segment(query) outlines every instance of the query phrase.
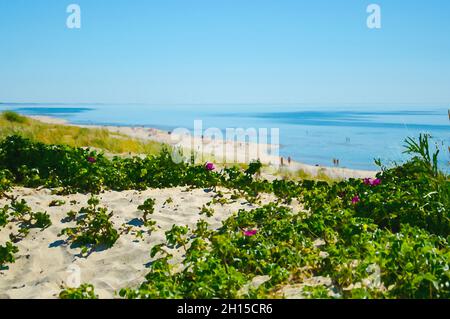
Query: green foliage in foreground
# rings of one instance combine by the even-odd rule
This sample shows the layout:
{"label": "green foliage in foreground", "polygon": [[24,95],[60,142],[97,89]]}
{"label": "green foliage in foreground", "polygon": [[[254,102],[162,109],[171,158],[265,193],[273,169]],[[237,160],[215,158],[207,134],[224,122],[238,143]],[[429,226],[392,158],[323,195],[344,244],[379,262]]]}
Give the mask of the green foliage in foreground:
{"label": "green foliage in foreground", "polygon": [[[184,270],[178,271],[171,262],[172,256],[166,251],[176,240],[168,233],[166,247],[159,245],[152,249],[152,256],[158,255],[158,259],[153,261],[145,282],[137,289],[121,289],[120,296],[130,298],[259,298],[283,296],[282,287],[289,284],[298,284],[313,276],[331,277],[336,295],[345,298],[450,298],[450,274],[448,269],[450,254],[447,239],[427,232],[419,228],[405,225],[397,234],[380,228],[369,220],[355,217],[355,212],[348,210],[343,214],[311,216],[305,213],[294,213],[286,207],[270,204],[249,212],[242,210],[235,216],[228,219],[219,230],[203,236],[193,235],[183,261]],[[245,291],[244,287],[256,276],[269,276],[270,279],[256,289]],[[314,230],[324,226],[326,243],[319,247],[313,244],[317,237]],[[257,229],[256,235],[246,237],[242,229]],[[337,223],[343,226],[336,230],[332,227]]]}
{"label": "green foliage in foreground", "polygon": [[77,288],[69,288],[65,289],[60,292],[59,297],[61,299],[98,299],[98,295],[95,294],[94,288],[92,285],[88,284],[84,284]]}
{"label": "green foliage in foreground", "polygon": [[[304,287],[302,293],[305,297],[380,298],[450,298],[450,215],[450,177],[437,169],[437,153],[430,154],[429,136],[423,135],[417,141],[408,139],[406,148],[413,157],[403,165],[390,168],[383,167],[376,180],[349,180],[331,184],[306,180],[297,182],[285,180],[270,182],[257,178],[259,164],[251,165],[245,171],[235,168],[227,168],[219,172],[209,172],[202,166],[172,162],[169,151],[163,151],[157,156],[125,159],[117,157],[111,160],[96,152],[62,146],[49,146],[12,136],[0,143],[0,168],[10,184],[33,186],[62,187],[64,191],[98,192],[105,188],[117,190],[172,187],[177,186],[208,187],[224,186],[253,202],[263,193],[273,192],[279,201],[250,211],[241,210],[224,222],[218,230],[209,230],[205,221],[200,221],[195,229],[176,224],[166,234],[166,243],[151,248],[151,265],[146,280],[140,287],[121,289],[120,296],[129,298],[248,298],[283,297],[285,286],[305,283],[310,278],[318,276],[331,278],[331,286]],[[180,249],[184,251],[181,270],[174,262],[170,249]],[[305,207],[305,211],[296,212],[284,205],[297,198]],[[97,211],[94,205],[88,210],[101,216],[106,225],[109,219],[106,212]],[[153,201],[148,201],[140,208],[148,215],[153,211]],[[268,279],[258,286],[249,285],[250,281],[263,277]],[[86,232],[70,231],[73,238]]]}

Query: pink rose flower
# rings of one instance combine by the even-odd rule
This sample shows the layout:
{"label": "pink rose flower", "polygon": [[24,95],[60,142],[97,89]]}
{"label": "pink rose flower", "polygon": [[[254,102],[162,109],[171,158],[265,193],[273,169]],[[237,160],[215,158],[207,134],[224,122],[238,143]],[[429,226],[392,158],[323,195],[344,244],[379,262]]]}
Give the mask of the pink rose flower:
{"label": "pink rose flower", "polygon": [[256,230],[247,230],[243,232],[244,234],[244,236],[249,237],[251,237],[257,234],[258,231]]}
{"label": "pink rose flower", "polygon": [[205,168],[207,171],[211,171],[215,170],[215,167],[213,163],[209,162],[207,164],[206,162]]}
{"label": "pink rose flower", "polygon": [[352,200],[352,204],[354,204],[354,205],[358,203],[359,201],[360,203],[360,198],[357,194],[356,196],[354,196]]}
{"label": "pink rose flower", "polygon": [[381,184],[381,179],[378,178],[374,179],[369,178],[365,178],[364,180],[363,178],[363,182],[365,185],[376,186],[377,186]]}
{"label": "pink rose flower", "polygon": [[371,186],[377,186],[381,184],[381,180],[377,178],[378,179],[374,179],[371,184]]}

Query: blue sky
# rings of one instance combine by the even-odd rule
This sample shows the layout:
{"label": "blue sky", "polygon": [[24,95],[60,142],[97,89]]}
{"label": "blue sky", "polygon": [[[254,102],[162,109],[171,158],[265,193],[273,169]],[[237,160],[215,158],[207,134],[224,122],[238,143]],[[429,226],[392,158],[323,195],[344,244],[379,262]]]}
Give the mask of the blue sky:
{"label": "blue sky", "polygon": [[[0,0],[0,102],[133,103],[170,104],[246,103],[389,104],[450,104],[450,0],[379,1],[335,0],[115,0]],[[382,11],[382,30],[369,30],[366,25],[366,7],[371,3],[380,4]],[[66,7],[72,3],[80,4],[82,28],[74,31],[66,27]]]}

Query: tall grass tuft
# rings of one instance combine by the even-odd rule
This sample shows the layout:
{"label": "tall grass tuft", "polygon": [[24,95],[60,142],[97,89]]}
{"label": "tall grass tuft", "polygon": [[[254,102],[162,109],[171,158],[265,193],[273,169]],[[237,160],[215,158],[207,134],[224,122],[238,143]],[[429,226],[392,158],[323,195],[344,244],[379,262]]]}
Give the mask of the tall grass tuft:
{"label": "tall grass tuft", "polygon": [[153,141],[145,141],[131,138],[125,134],[113,133],[103,128],[83,128],[69,125],[53,124],[44,123],[21,115],[11,111],[6,111],[0,114],[0,139],[14,135],[19,135],[37,142],[41,142],[47,144],[64,144],[73,147],[86,147],[97,148],[115,154],[141,154],[154,155],[159,154],[162,148],[163,144]]}
{"label": "tall grass tuft", "polygon": [[15,123],[19,123],[23,124],[27,123],[27,118],[15,112],[11,111],[4,111],[2,114],[2,116],[6,121]]}

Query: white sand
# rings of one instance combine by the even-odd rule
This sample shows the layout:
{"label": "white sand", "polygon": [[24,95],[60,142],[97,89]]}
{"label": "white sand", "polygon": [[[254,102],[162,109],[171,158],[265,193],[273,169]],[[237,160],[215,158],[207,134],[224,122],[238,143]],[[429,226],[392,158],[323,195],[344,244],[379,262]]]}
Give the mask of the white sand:
{"label": "white sand", "polygon": [[[210,218],[199,214],[201,207],[212,199],[215,194],[201,189],[189,190],[179,187],[170,189],[150,189],[142,192],[134,191],[113,192],[109,191],[100,195],[101,205],[114,212],[112,220],[116,229],[122,225],[142,216],[142,212],[138,211],[137,206],[143,203],[145,199],[152,198],[156,200],[155,213],[151,218],[157,222],[158,230],[150,235],[145,234],[143,241],[130,234],[122,235],[111,249],[95,252],[86,258],[79,257],[80,248],[74,249],[62,242],[66,237],[57,237],[63,228],[73,227],[74,222],[64,223],[60,221],[72,210],[78,211],[82,206],[87,206],[88,195],[77,194],[66,196],[51,195],[50,190],[39,190],[23,188],[15,188],[11,194],[27,201],[33,211],[47,211],[50,215],[53,225],[44,231],[32,230],[25,239],[17,244],[19,251],[16,255],[16,262],[8,265],[10,269],[0,270],[0,298],[56,298],[61,290],[62,285],[66,286],[73,282],[74,274],[70,271],[71,267],[79,267],[81,283],[92,283],[101,298],[115,298],[114,292],[126,287],[135,287],[142,283],[148,271],[146,265],[150,260],[150,248],[162,242],[165,237],[164,232],[170,229],[173,224],[194,227],[199,218],[207,220],[213,229],[220,227],[222,221],[241,208],[252,209],[256,207],[247,203],[242,199],[224,206],[217,204],[212,206],[215,210],[215,215]],[[8,241],[10,228],[0,229],[0,244]],[[67,203],[59,207],[49,207],[49,202],[60,199]],[[271,195],[264,195],[262,204],[267,203],[274,199]],[[301,209],[301,205],[293,203],[291,207],[297,212]],[[173,204],[162,205],[169,197],[173,199]],[[1,208],[10,201],[0,198]],[[176,260],[180,258],[180,251],[173,251]],[[232,192],[222,189],[227,199]],[[71,200],[76,200],[78,204],[70,205]]]}

